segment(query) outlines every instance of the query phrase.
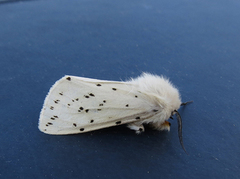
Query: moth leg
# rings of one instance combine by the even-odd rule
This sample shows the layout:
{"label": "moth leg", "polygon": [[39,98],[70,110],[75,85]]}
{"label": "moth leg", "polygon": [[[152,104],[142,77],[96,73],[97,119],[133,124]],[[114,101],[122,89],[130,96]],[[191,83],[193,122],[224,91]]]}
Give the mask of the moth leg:
{"label": "moth leg", "polygon": [[139,134],[143,132],[144,132],[144,128],[143,124],[139,123],[141,124],[137,123],[130,123],[130,125],[129,123],[127,127],[130,128],[130,129],[135,131],[137,133],[135,134]]}
{"label": "moth leg", "polygon": [[161,131],[164,130],[170,131],[170,129],[171,123],[167,121],[164,121],[164,122],[160,124],[158,123],[152,123],[152,126],[156,129]]}

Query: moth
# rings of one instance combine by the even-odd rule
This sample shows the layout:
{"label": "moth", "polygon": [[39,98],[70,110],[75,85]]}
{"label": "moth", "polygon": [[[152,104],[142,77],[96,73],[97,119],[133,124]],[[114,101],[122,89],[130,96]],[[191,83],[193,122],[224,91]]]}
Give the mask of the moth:
{"label": "moth", "polygon": [[60,135],[69,134],[82,133],[118,125],[127,124],[127,127],[133,130],[138,134],[144,132],[144,125],[147,124],[151,125],[155,129],[160,130],[170,130],[170,124],[167,120],[176,114],[178,123],[178,134],[181,146],[186,151],[183,144],[182,135],[182,120],[180,115],[177,110],[182,106],[191,102],[182,103],[178,89],[166,78],[162,76],[153,75],[149,73],[143,73],[140,77],[123,82],[101,80],[72,76],[66,75],[56,82],[51,88],[45,99],[43,107],[40,114],[39,123],[39,130],[48,134]]}

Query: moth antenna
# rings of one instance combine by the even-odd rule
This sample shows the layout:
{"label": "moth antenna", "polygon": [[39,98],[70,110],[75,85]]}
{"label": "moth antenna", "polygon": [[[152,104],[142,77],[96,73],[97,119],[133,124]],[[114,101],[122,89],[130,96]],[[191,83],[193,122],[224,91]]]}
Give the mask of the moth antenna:
{"label": "moth antenna", "polygon": [[180,115],[178,111],[177,110],[173,111],[176,112],[177,116],[178,126],[178,135],[180,143],[183,149],[187,155],[188,155],[188,154],[184,146],[182,136],[182,120]]}
{"label": "moth antenna", "polygon": [[181,103],[181,106],[184,106],[188,104],[193,102],[194,101],[189,101],[187,102]]}

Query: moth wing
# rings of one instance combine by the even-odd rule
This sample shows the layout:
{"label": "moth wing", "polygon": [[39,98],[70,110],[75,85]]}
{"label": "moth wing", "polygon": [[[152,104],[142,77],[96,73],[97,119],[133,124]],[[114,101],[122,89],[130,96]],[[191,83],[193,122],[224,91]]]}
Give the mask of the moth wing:
{"label": "moth wing", "polygon": [[57,81],[51,88],[44,102],[44,104],[40,114],[39,125],[40,131],[50,134],[69,134],[80,133],[99,129],[133,122],[149,118],[155,115],[154,109],[156,106],[149,101],[146,95],[137,90],[138,88],[130,82],[122,82],[98,80],[72,76],[65,76]]}

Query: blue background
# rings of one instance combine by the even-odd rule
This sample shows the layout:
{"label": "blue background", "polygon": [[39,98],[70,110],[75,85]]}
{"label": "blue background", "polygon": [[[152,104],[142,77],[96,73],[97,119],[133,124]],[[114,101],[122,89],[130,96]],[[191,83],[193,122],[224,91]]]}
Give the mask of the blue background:
{"label": "blue background", "polygon": [[[19,1],[8,3],[0,2],[0,141],[0,178],[129,178],[240,178],[240,123],[239,116],[240,104],[239,100],[240,92],[239,80],[240,74],[240,1],[236,0],[131,0],[112,1],[104,0],[99,1],[95,0],[42,0],[38,1]],[[183,120],[183,140],[189,155],[185,154],[179,143],[177,133],[177,120],[171,121],[171,132],[159,132],[147,128],[145,133],[138,135],[123,126],[114,127],[77,135],[60,136],[46,135],[37,129],[39,115],[43,102],[48,91],[53,83],[66,74],[108,80],[123,80],[140,75],[143,71],[167,76],[179,88],[183,101],[194,100],[194,103],[179,110]]]}

